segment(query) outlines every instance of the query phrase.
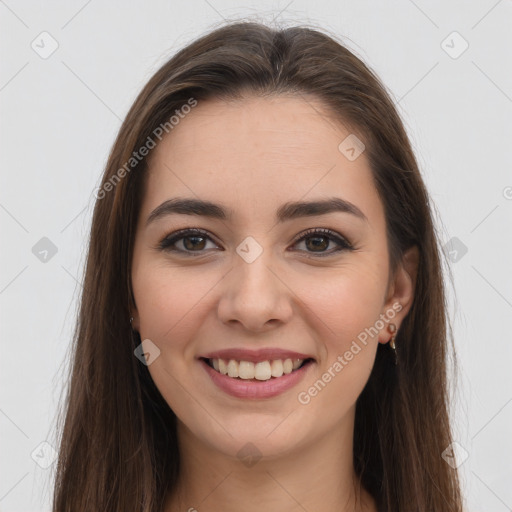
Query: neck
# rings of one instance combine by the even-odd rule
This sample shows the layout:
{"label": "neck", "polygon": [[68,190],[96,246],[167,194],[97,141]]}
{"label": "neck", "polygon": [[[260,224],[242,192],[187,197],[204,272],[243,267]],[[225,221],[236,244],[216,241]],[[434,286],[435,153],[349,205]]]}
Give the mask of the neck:
{"label": "neck", "polygon": [[315,440],[304,446],[291,448],[286,452],[270,458],[265,456],[258,460],[241,460],[228,456],[201,442],[178,420],[178,436],[180,447],[180,475],[177,486],[169,495],[164,508],[165,512],[204,510],[222,510],[226,512],[237,512],[241,509],[251,512],[263,510],[285,512],[311,510],[321,510],[325,512],[376,512],[375,502],[371,496],[361,485],[353,470],[353,418],[331,435]]}

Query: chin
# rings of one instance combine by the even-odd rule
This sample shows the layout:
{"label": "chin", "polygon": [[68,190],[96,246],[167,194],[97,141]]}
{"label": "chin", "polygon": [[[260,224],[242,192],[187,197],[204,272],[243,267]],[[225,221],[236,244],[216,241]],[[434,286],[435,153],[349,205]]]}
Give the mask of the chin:
{"label": "chin", "polygon": [[244,413],[234,410],[231,418],[223,418],[222,426],[213,420],[207,424],[203,421],[195,424],[204,427],[198,429],[196,425],[187,428],[192,431],[193,436],[201,440],[213,450],[220,452],[228,457],[235,458],[243,463],[246,458],[250,460],[257,459],[274,460],[299,450],[302,445],[307,444],[308,437],[312,439],[317,436],[313,434],[315,425],[307,425],[307,420],[303,421],[299,420],[298,411],[294,412],[287,411],[282,415],[250,412]]}

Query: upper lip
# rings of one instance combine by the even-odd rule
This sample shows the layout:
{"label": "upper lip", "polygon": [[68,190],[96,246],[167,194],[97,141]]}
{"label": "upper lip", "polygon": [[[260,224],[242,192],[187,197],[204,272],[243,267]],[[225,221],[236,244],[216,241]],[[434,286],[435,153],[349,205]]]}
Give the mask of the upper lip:
{"label": "upper lip", "polygon": [[254,350],[236,348],[234,349],[225,349],[212,352],[199,356],[201,358],[212,359],[221,358],[219,359],[229,360],[231,359],[239,361],[259,362],[263,361],[272,360],[299,359],[303,360],[308,359],[314,359],[313,357],[307,354],[276,348],[265,348]]}

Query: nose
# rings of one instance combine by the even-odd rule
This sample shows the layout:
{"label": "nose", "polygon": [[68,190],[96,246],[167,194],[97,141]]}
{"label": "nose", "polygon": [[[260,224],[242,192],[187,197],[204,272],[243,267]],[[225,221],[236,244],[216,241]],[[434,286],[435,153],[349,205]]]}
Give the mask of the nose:
{"label": "nose", "polygon": [[254,261],[249,263],[236,256],[234,263],[234,267],[223,280],[221,297],[218,304],[218,317],[224,324],[243,326],[246,330],[256,332],[263,332],[290,321],[293,311],[292,303],[293,293],[287,285],[280,273],[271,267],[265,251]]}

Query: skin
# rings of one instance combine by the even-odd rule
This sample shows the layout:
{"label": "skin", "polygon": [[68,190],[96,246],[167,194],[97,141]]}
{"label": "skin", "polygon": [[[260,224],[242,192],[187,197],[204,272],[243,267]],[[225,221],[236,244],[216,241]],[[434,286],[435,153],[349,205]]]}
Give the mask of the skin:
{"label": "skin", "polygon": [[[217,100],[199,103],[150,154],[150,171],[137,227],[132,270],[132,283],[136,306],[133,323],[143,339],[150,339],[162,352],[147,368],[161,393],[176,415],[182,466],[177,491],[168,494],[165,510],[238,511],[242,503],[244,510],[314,511],[377,511],[374,500],[356,479],[352,459],[355,404],[371,373],[378,344],[390,341],[389,321],[399,328],[412,303],[418,256],[416,247],[410,250],[393,279],[389,273],[384,211],[364,152],[351,162],[337,148],[350,132],[343,124],[327,118],[323,105],[313,98],[282,96],[262,98],[247,96],[242,100],[226,103]],[[313,355],[315,362],[299,385],[269,400],[245,400],[227,395],[213,384],[197,357],[215,349],[277,347]],[[284,202],[323,199],[335,196],[352,202],[366,215],[367,222],[348,213],[336,212],[276,223],[275,212]],[[315,383],[351,345],[358,335],[399,303],[402,307],[359,351],[308,404],[301,404],[296,397]],[[221,204],[234,212],[230,221],[180,214],[171,214],[146,225],[150,213],[163,202],[172,197],[199,198]],[[295,237],[310,228],[328,228],[349,241],[354,249],[317,256],[339,246],[334,239],[319,240],[327,245],[316,250],[311,238],[295,243]],[[159,242],[174,231],[194,227],[210,232],[212,239],[181,239],[174,244],[179,250],[197,251],[191,255],[157,249]],[[248,264],[235,250],[247,236],[252,236],[264,250],[256,260]],[[250,467],[242,462],[236,453],[250,441],[262,458]]]}

